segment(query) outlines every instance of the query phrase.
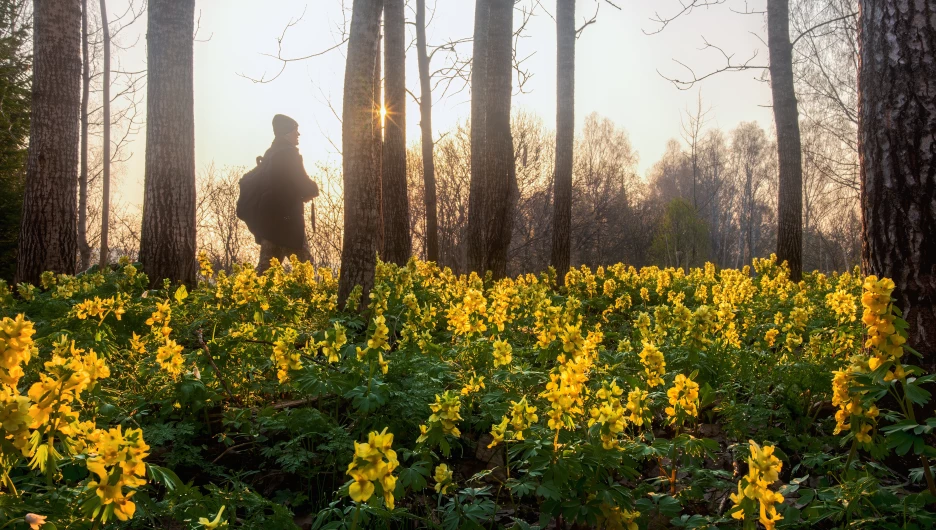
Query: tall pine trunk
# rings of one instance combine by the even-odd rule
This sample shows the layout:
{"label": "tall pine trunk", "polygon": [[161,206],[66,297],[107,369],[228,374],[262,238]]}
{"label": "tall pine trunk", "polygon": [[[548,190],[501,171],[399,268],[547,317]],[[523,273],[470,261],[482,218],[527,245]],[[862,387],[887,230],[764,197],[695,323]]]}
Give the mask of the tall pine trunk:
{"label": "tall pine trunk", "polygon": [[768,18],[768,43],[770,59],[770,71],[774,116],[776,125],[779,169],[777,255],[779,261],[785,261],[789,264],[792,281],[800,281],[802,273],[802,152],[796,95],[794,85],[792,51],[789,29],[789,0],[768,0],[767,10]]}
{"label": "tall pine trunk", "polygon": [[26,178],[15,281],[38,283],[42,272],[75,273],[77,257],[77,201],[80,93],[81,71],[81,6],[79,0],[35,0],[33,10],[33,69],[31,119]]}
{"label": "tall pine trunk", "polygon": [[467,233],[467,263],[469,270],[483,274],[489,270],[495,279],[506,277],[508,254],[513,224],[513,212],[518,194],[515,163],[510,123],[512,80],[512,54],[513,0],[477,0],[474,33],[474,50],[471,80],[472,99],[471,106],[471,176]]}
{"label": "tall pine trunk", "polygon": [[80,155],[78,211],[78,224],[79,270],[85,270],[90,267],[91,248],[88,242],[87,234],[88,222],[87,218],[88,208],[88,142],[89,120],[88,112],[90,89],[90,65],[88,23],[88,0],[82,0],[82,31],[81,35],[82,55],[82,87],[80,125]]}
{"label": "tall pine trunk", "polygon": [[420,103],[421,148],[423,165],[424,199],[426,222],[426,260],[434,262],[439,262],[438,219],[434,158],[434,142],[432,130],[432,99],[426,33],[426,15],[425,0],[416,0],[416,28],[418,68],[420,80]]}
{"label": "tall pine trunk", "polygon": [[377,52],[381,1],[376,0],[354,0],[346,64],[342,117],[342,148],[344,195],[344,228],[339,287],[339,302],[343,305],[356,285],[363,287],[363,301],[365,301],[374,281],[379,223],[379,196],[380,184],[377,170],[379,161],[374,149],[374,62]]}
{"label": "tall pine trunk", "polygon": [[564,283],[564,278],[570,266],[571,242],[571,208],[574,131],[575,33],[575,0],[557,0],[557,120],[554,188],[554,212],[552,234],[551,264],[556,271],[559,283]]}
{"label": "tall pine trunk", "polygon": [[404,266],[412,254],[409,202],[407,190],[405,120],[406,108],[405,60],[406,37],[404,7],[404,0],[384,0],[384,107],[386,111],[384,122],[383,164],[381,173],[384,232],[382,260]]}
{"label": "tall pine trunk", "polygon": [[109,232],[111,142],[110,78],[111,68],[110,62],[111,42],[106,5],[106,0],[100,0],[100,4],[103,38],[103,131],[103,155],[102,159],[103,169],[100,254],[99,259],[100,268],[106,268],[109,263],[108,237]]}
{"label": "tall pine trunk", "polygon": [[930,372],[936,371],[936,223],[936,11],[931,2],[900,0],[862,0],[860,4],[859,143],[863,239],[863,266],[865,273],[893,279],[896,286],[894,296],[909,325],[909,344],[923,355],[922,365]]}
{"label": "tall pine trunk", "polygon": [[152,285],[161,285],[163,279],[189,284],[195,283],[196,269],[195,184],[193,70],[194,0],[150,0],[148,11],[147,45],[148,53],[148,87],[143,220],[140,247],[140,259]]}

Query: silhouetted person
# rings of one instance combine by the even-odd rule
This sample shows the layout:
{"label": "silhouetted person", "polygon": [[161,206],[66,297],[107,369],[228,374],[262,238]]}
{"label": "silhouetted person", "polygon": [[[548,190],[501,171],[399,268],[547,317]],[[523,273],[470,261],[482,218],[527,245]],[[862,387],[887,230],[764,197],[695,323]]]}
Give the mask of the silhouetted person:
{"label": "silhouetted person", "polygon": [[304,203],[313,199],[320,193],[317,184],[309,178],[304,168],[302,157],[297,148],[299,140],[298,123],[285,115],[277,114],[272,121],[275,139],[262,158],[263,176],[266,181],[259,205],[259,213],[254,234],[257,241],[261,246],[258,273],[265,271],[274,257],[281,261],[294,253],[302,262],[310,260],[311,256],[305,232]]}

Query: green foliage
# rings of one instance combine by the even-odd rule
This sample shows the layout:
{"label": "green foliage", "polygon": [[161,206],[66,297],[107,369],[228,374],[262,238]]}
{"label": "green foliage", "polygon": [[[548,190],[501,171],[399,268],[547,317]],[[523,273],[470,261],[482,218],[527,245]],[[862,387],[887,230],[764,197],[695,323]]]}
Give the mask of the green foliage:
{"label": "green foliage", "polygon": [[[807,275],[802,285],[789,282],[785,269],[770,260],[759,260],[752,271],[701,269],[574,269],[560,291],[546,274],[496,282],[461,276],[415,261],[403,268],[381,264],[371,299],[362,314],[337,309],[337,282],[330,272],[301,264],[289,271],[276,264],[260,277],[249,266],[216,275],[206,268],[197,289],[147,289],[148,280],[132,265],[76,277],[45,275],[41,286],[0,297],[0,319],[22,314],[35,324],[37,351],[18,386],[23,394],[41,377],[55,342],[65,337],[105,358],[111,372],[77,408],[99,428],[141,428],[147,445],[146,483],[133,497],[137,512],[128,522],[107,521],[114,528],[201,528],[224,508],[222,519],[237,528],[543,528],[562,525],[579,528],[738,528],[729,500],[748,468],[748,439],[769,443],[783,464],[778,483],[769,485],[784,496],[778,528],[924,528],[935,523],[920,458],[935,454],[929,443],[936,419],[913,419],[901,410],[883,410],[872,451],[851,452],[849,434],[836,435],[831,375],[864,349],[864,329],[856,317],[863,279],[855,275]],[[59,528],[91,528],[77,507],[89,497],[87,455],[63,457],[51,482],[22,463],[9,470],[18,493],[0,495],[0,527],[29,512],[44,514]],[[357,503],[349,498],[353,483],[347,473],[358,448],[383,429],[392,434],[396,482]],[[919,408],[930,399],[932,376],[911,372],[897,393]],[[695,412],[671,412],[678,375],[696,384]],[[893,363],[855,378],[872,395],[898,390],[898,383],[882,380]],[[649,387],[644,343],[656,345],[666,362],[661,385]],[[630,416],[630,392],[647,390],[645,414]],[[164,355],[167,338],[182,347],[177,365]],[[831,293],[853,305],[830,304]],[[442,414],[459,418],[446,428]],[[394,495],[392,510],[383,493]]]}
{"label": "green foliage", "polygon": [[23,195],[31,96],[30,88],[31,58],[30,48],[31,30],[24,16],[27,0],[0,0],[0,278],[11,282],[14,273],[16,249],[20,226],[20,219]]}

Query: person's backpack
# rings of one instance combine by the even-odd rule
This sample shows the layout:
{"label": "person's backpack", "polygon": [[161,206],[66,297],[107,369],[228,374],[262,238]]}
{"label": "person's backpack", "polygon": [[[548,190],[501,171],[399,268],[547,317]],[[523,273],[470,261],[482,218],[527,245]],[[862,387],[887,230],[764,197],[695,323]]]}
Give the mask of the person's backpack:
{"label": "person's backpack", "polygon": [[260,205],[262,197],[267,190],[268,181],[262,157],[258,156],[256,167],[246,173],[239,181],[239,195],[236,206],[236,213],[238,218],[244,221],[250,231],[255,233],[257,223],[260,217]]}

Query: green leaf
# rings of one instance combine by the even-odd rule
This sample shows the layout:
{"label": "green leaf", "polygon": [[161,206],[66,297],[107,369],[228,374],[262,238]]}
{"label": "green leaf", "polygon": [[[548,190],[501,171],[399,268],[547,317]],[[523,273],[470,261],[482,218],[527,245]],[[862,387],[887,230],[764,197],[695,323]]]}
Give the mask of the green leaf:
{"label": "green leaf", "polygon": [[177,302],[181,304],[189,295],[187,289],[184,284],[179,286],[179,287],[175,292],[174,297]]}

